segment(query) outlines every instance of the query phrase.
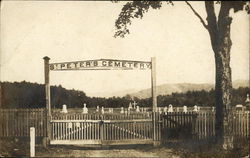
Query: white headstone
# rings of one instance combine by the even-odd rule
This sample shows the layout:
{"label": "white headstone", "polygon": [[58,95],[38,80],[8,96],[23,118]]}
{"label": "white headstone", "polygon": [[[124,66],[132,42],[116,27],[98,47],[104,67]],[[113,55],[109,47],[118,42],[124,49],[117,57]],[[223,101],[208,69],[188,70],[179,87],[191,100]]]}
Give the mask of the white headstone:
{"label": "white headstone", "polygon": [[128,110],[132,109],[132,103],[130,101],[128,109],[130,109]]}
{"label": "white headstone", "polygon": [[168,110],[168,112],[173,112],[173,107],[170,103]]}
{"label": "white headstone", "polygon": [[122,106],[121,109],[120,113],[123,114],[124,112],[124,108]]}
{"label": "white headstone", "polygon": [[200,106],[197,106],[198,113],[200,110]]}
{"label": "white headstone", "polygon": [[215,110],[215,107],[212,107],[212,112],[216,111]]}
{"label": "white headstone", "polygon": [[237,103],[236,108],[243,108],[243,105],[242,104],[238,104]]}
{"label": "white headstone", "polygon": [[168,112],[168,109],[165,105],[164,109],[164,113]]}
{"label": "white headstone", "polygon": [[187,111],[187,106],[183,106],[183,112],[186,113]]}
{"label": "white headstone", "polygon": [[250,102],[249,95],[248,93],[247,96],[245,103],[246,101],[246,103]]}
{"label": "white headstone", "polygon": [[162,112],[162,108],[160,107],[158,107],[158,111],[160,115]]}
{"label": "white headstone", "polygon": [[86,114],[88,113],[88,108],[86,107],[86,103],[84,103],[83,112],[81,113]]}
{"label": "white headstone", "polygon": [[236,106],[236,110],[243,110],[243,105],[241,104],[237,104]]}
{"label": "white headstone", "polygon": [[136,112],[140,112],[139,106],[136,106]]}
{"label": "white headstone", "polygon": [[195,105],[193,110],[194,112],[198,112],[198,108],[197,105]]}
{"label": "white headstone", "polygon": [[62,109],[61,113],[67,113],[68,111],[67,110],[67,106],[64,104],[62,107]]}
{"label": "white headstone", "polygon": [[104,107],[102,105],[101,113],[104,114]]}

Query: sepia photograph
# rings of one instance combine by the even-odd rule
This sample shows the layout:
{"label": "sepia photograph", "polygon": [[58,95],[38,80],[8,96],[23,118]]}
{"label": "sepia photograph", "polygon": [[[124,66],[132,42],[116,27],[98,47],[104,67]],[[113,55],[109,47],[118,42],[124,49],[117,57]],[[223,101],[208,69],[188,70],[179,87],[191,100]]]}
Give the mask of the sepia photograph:
{"label": "sepia photograph", "polygon": [[250,1],[138,1],[107,0],[103,1],[84,0],[1,0],[0,49],[0,157],[122,157],[189,158],[250,158],[250,8]]}

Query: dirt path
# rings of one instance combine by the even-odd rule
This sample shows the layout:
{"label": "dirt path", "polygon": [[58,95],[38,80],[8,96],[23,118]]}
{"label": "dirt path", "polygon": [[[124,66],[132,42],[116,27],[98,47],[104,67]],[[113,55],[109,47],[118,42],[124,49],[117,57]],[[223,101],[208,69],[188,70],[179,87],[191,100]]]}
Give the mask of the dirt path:
{"label": "dirt path", "polygon": [[[145,145],[123,146],[107,146],[93,147],[71,146],[64,145],[60,146],[51,146],[47,149],[42,147],[43,146],[37,144],[36,147],[36,154],[34,154],[38,157],[155,157],[174,158],[178,158],[181,156],[178,156],[170,149],[166,147],[154,147],[151,145]],[[0,157],[21,157],[25,156],[25,157],[29,156],[29,142],[24,140],[11,140],[8,139],[4,140],[0,140]]]}
{"label": "dirt path", "polygon": [[132,149],[123,149],[125,148],[115,149],[111,148],[107,149],[93,149],[79,148],[75,149],[73,146],[73,148],[59,147],[53,147],[55,148],[51,148],[47,151],[38,151],[35,156],[42,157],[155,157],[174,158],[179,158],[181,157],[175,154],[169,149],[163,147],[161,148],[154,148],[150,147],[142,148],[143,147]]}

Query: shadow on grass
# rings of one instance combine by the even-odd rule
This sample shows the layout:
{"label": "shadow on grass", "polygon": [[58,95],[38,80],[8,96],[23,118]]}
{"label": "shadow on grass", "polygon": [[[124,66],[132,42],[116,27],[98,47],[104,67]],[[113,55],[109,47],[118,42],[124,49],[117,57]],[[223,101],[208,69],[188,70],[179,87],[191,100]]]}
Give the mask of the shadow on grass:
{"label": "shadow on grass", "polygon": [[165,146],[168,148],[173,149],[173,150],[176,154],[181,155],[182,158],[241,158],[246,157],[249,153],[249,145],[247,141],[236,141],[234,144],[234,148],[230,150],[224,150],[223,151],[222,146],[216,145],[215,141],[213,140],[202,140],[198,141],[192,140],[184,140],[186,141],[165,142]]}

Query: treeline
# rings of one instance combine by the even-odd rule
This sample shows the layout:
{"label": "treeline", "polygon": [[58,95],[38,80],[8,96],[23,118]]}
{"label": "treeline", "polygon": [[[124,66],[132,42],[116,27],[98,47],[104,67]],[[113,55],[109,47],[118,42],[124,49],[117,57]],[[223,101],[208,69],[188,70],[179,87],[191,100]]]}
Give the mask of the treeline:
{"label": "treeline", "polygon": [[[13,82],[15,83],[7,82],[1,82],[1,101],[0,108],[40,108],[45,107],[45,96],[44,85],[40,84],[27,82],[23,81],[24,82]],[[75,108],[78,107],[83,107],[83,104],[86,103],[88,107],[96,107],[97,105],[107,107],[128,107],[129,103],[133,100],[129,95],[122,97],[112,97],[108,98],[94,97],[88,97],[84,92],[76,90],[68,90],[59,85],[60,86],[51,86],[51,104],[52,108],[61,108],[64,103],[69,107]],[[170,95],[161,95],[157,97],[158,106],[167,106],[171,104],[175,106],[184,106],[182,105],[191,106],[197,105],[200,106],[214,106],[215,99],[215,95],[214,90],[206,91],[202,90],[200,91],[188,91],[184,93],[173,93]],[[233,89],[232,97],[232,105],[240,104],[244,104],[246,98],[246,94],[250,92],[250,88],[240,88],[236,89]],[[144,107],[151,107],[152,98],[142,99],[134,98],[138,105]]]}
{"label": "treeline", "polygon": [[[183,105],[190,106],[195,106],[193,105],[202,106],[207,106],[212,107],[210,106],[215,106],[215,92],[213,88],[212,90],[208,91],[203,90],[199,91],[188,91],[184,93],[173,93],[170,95],[159,95],[157,98],[157,102],[159,106],[167,106],[170,104],[174,105],[175,106],[185,106]],[[238,104],[245,104],[246,96],[250,93],[250,89],[247,87],[241,87],[237,89],[233,89],[232,94],[232,106],[234,106]],[[150,106],[151,104],[151,98],[146,98],[148,99],[143,99],[139,101],[141,105]]]}
{"label": "treeline", "polygon": [[[40,84],[21,81],[23,82],[1,82],[1,100],[0,107],[3,108],[41,108],[46,106],[45,99],[45,90],[44,85]],[[96,107],[97,105],[107,107],[115,107],[122,106],[126,107],[131,100],[131,98],[125,97],[120,98],[120,97],[103,98],[97,97],[88,97],[84,92],[76,90],[67,90],[60,85],[58,86],[51,86],[51,104],[52,108],[61,108],[64,103],[69,107],[83,107],[83,104],[86,103],[88,107]]]}

